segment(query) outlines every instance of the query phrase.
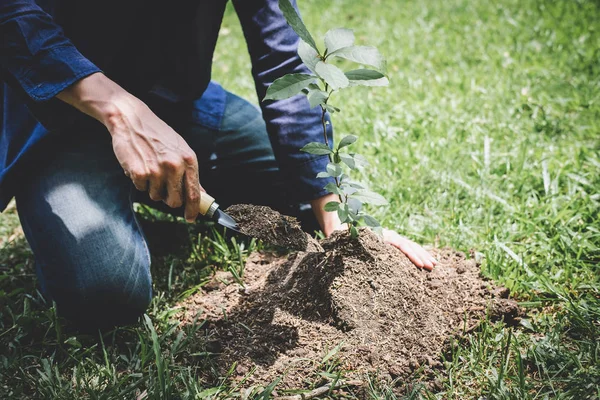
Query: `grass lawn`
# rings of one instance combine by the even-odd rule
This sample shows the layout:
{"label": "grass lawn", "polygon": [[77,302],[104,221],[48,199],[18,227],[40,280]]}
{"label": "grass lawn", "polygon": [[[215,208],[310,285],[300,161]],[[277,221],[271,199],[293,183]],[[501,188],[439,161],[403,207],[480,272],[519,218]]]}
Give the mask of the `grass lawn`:
{"label": "grass lawn", "polygon": [[[300,9],[315,37],[322,37],[329,27],[355,28],[358,44],[375,44],[387,57],[391,85],[386,88],[353,88],[333,101],[343,112],[333,116],[337,134],[356,133],[360,139],[355,149],[372,161],[359,178],[390,199],[390,206],[373,209],[373,214],[387,226],[423,243],[476,251],[482,258],[482,273],[509,288],[530,314],[516,327],[485,321],[479,330],[454,344],[444,356],[440,389],[433,392],[417,384],[408,397],[434,399],[491,399],[600,398],[600,5],[599,1],[489,0],[400,1],[396,0],[301,0]],[[138,326],[118,329],[102,337],[80,334],[57,322],[55,311],[47,307],[36,290],[32,256],[20,231],[15,209],[0,215],[0,398],[105,399],[222,398],[239,396],[239,391],[214,371],[202,343],[188,339],[203,321],[182,331],[172,319],[178,300],[197,291],[213,269],[220,268],[240,272],[241,261],[255,244],[227,241],[214,231],[189,230],[193,240],[188,249],[154,247],[154,275],[157,293],[147,317]],[[214,77],[231,91],[256,101],[245,44],[234,11],[228,7],[214,63]],[[372,398],[396,398],[389,388],[373,376],[366,394]],[[257,388],[248,398],[267,398],[270,391]],[[363,396],[349,391],[331,394],[332,398]],[[142,210],[143,217],[153,223],[154,213]]]}

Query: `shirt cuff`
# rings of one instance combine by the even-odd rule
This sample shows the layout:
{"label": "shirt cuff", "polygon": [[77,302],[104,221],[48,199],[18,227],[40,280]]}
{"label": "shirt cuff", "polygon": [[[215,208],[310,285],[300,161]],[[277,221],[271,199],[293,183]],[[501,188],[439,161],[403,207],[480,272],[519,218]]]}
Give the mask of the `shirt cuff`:
{"label": "shirt cuff", "polygon": [[35,65],[20,69],[22,73],[16,73],[15,76],[26,93],[35,101],[44,101],[49,100],[65,89],[84,77],[101,71],[98,67],[86,58],[72,45],[68,45],[51,48],[43,51],[38,54]]}
{"label": "shirt cuff", "polygon": [[328,156],[323,156],[315,157],[297,166],[288,169],[284,169],[284,173],[286,180],[288,189],[291,195],[292,199],[300,203],[314,200],[330,193],[324,188],[329,182],[334,182],[334,178],[316,178],[317,174],[326,170],[326,166],[330,162]]}

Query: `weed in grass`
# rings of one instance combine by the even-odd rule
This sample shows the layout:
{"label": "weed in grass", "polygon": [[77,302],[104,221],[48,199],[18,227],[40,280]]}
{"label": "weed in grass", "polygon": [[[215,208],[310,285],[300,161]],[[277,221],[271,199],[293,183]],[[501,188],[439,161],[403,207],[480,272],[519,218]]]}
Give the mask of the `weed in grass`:
{"label": "weed in grass", "polygon": [[250,239],[248,243],[238,241],[235,237],[226,238],[225,233],[221,234],[216,230],[213,235],[213,239],[210,239],[210,243],[214,252],[214,257],[218,262],[219,268],[230,272],[233,277],[239,285],[244,286],[243,279],[246,259],[249,254],[256,250],[256,243],[255,239]]}

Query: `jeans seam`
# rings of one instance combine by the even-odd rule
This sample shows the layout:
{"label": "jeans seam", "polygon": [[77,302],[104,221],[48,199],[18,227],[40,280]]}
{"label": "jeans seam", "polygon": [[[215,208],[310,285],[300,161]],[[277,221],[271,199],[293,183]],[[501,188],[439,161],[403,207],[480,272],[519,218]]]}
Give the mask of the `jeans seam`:
{"label": "jeans seam", "polygon": [[[131,187],[129,195],[129,207],[132,214],[132,217],[134,221],[142,240],[142,243],[144,247],[144,254],[146,257],[148,267],[150,270],[151,264],[151,257],[149,249],[145,235],[141,226],[135,214],[133,207],[133,187]],[[147,271],[150,276],[150,297],[152,297],[152,279],[150,271]],[[130,294],[130,298],[127,300],[130,300],[134,293],[133,289]],[[139,280],[139,274],[137,278]],[[137,285],[137,279],[136,281],[136,287]]]}
{"label": "jeans seam", "polygon": [[[34,261],[36,269],[36,273],[43,275],[43,269],[39,264],[40,262],[38,258],[35,254],[35,248],[38,248],[37,242],[31,234],[27,235],[28,232],[31,233],[31,229],[27,220],[19,214],[19,218],[27,241],[31,249],[34,256]],[[52,300],[48,293],[41,293],[50,300]],[[45,277],[37,277],[39,281],[44,280],[45,282]],[[42,288],[42,292],[47,291],[47,288]]]}

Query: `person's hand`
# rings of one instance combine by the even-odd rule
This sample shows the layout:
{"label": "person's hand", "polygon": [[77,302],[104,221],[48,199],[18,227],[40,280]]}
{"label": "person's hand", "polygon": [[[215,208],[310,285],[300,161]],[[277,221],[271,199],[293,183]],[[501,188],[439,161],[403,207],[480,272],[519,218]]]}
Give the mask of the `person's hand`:
{"label": "person's hand", "polygon": [[[383,238],[385,242],[397,248],[408,257],[415,266],[431,271],[437,263],[434,257],[421,246],[405,237],[400,235],[394,231],[387,229],[383,229]],[[312,208],[325,236],[329,237],[335,230],[347,230],[347,224],[342,224],[336,212],[328,212],[324,211],[324,205],[331,201],[339,201],[338,196],[331,194],[319,198],[311,202]]]}
{"label": "person's hand", "polygon": [[436,259],[420,245],[403,236],[399,235],[397,232],[383,228],[383,237],[385,242],[397,248],[405,254],[417,267],[425,269],[429,271],[433,270],[437,263]]}
{"label": "person's hand", "polygon": [[204,190],[199,183],[198,162],[195,154],[182,137],[158,117],[142,102],[102,74],[97,73],[83,79],[59,94],[58,98],[72,105],[103,123],[112,136],[113,150],[126,175],[130,178],[137,189],[143,191],[148,191],[150,198],[155,201],[163,201],[169,206],[175,208],[185,205],[185,218],[190,222],[194,221],[199,213],[200,197]]}
{"label": "person's hand", "polygon": [[111,134],[114,152],[126,175],[130,177],[136,188],[141,191],[148,191],[150,198],[155,201],[164,201],[169,207],[178,208],[185,204],[185,216],[188,221],[194,221],[199,211],[200,197],[202,189],[199,183],[198,163],[195,154],[182,137],[160,119],[142,102],[134,98],[125,98],[117,102],[118,111],[108,120],[107,127]]}
{"label": "person's hand", "polygon": [[334,231],[347,229],[346,224],[342,224],[337,213],[338,212],[325,212],[324,207],[327,203],[332,201],[339,202],[339,196],[332,194],[328,194],[310,202],[313,212],[325,236],[329,237]]}

